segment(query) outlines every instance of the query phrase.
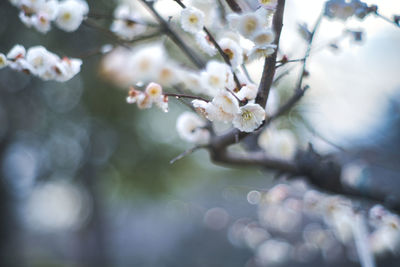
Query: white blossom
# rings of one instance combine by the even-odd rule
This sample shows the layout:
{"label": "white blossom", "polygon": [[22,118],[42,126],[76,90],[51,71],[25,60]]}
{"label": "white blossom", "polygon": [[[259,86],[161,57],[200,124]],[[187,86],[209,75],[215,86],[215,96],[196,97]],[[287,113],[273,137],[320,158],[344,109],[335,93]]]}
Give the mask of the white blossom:
{"label": "white blossom", "polygon": [[259,2],[262,6],[263,7],[269,9],[275,9],[277,5],[277,0],[258,0]]}
{"label": "white blossom", "polygon": [[147,82],[154,80],[157,78],[156,76],[161,68],[165,62],[166,58],[165,50],[161,44],[155,44],[143,46],[136,48],[130,56],[121,62],[122,64],[122,68],[126,67],[128,72],[131,72],[131,76],[133,80]]}
{"label": "white blossom", "polygon": [[238,43],[229,38],[222,38],[218,43],[222,50],[228,57],[233,68],[235,69],[241,65],[243,61],[243,52],[241,47],[240,47]]}
{"label": "white blossom", "polygon": [[239,32],[245,37],[250,37],[256,32],[261,29],[262,25],[262,24],[259,17],[254,13],[249,13],[242,15],[238,27]]}
{"label": "white blossom", "polygon": [[244,86],[243,86],[237,94],[236,92],[236,96],[241,100],[253,100],[256,98],[258,90],[258,87],[254,84],[248,84]]}
{"label": "white blossom", "polygon": [[257,45],[255,46],[263,47],[263,46],[271,44],[274,41],[275,35],[272,30],[268,29],[266,30],[262,29],[254,33],[254,34],[252,37],[253,42]]}
{"label": "white blossom", "polygon": [[232,73],[229,66],[223,63],[216,61],[209,61],[206,67],[206,71],[202,72],[201,76],[203,85],[210,90],[210,92],[214,94],[218,92],[218,90],[225,90],[225,88],[234,88],[233,74]]}
{"label": "white blossom", "polygon": [[240,112],[238,100],[234,97],[232,93],[226,90],[223,90],[218,93],[213,99],[211,103],[216,109],[213,110],[210,106],[208,117],[211,121],[220,121],[227,122],[232,121],[236,114]]}
{"label": "white blossom", "polygon": [[71,32],[77,30],[81,24],[85,15],[89,12],[89,8],[86,2],[82,0],[65,0],[59,3],[59,7],[58,14],[56,20],[56,25],[61,29],[65,31]]}
{"label": "white blossom", "polygon": [[0,54],[0,69],[1,69],[7,66],[8,65],[8,61],[5,55],[1,53]]}
{"label": "white blossom", "polygon": [[182,28],[186,31],[193,34],[197,33],[203,29],[204,23],[204,14],[201,10],[191,7],[187,7],[189,8],[184,8],[181,13],[181,18],[180,20]]}
{"label": "white blossom", "polygon": [[159,100],[162,95],[162,89],[161,85],[160,85],[156,83],[152,82],[148,84],[145,90],[145,92],[150,98],[153,102],[155,102]]}
{"label": "white blossom", "polygon": [[251,132],[257,129],[262,123],[265,119],[266,115],[265,111],[260,105],[251,103],[248,103],[248,104],[242,107],[240,107],[240,111],[239,114],[236,114],[232,122],[233,122],[234,127],[244,132]]}
{"label": "white blossom", "polygon": [[210,56],[214,56],[217,52],[217,50],[215,46],[209,41],[207,35],[203,32],[199,32],[195,34],[195,39],[197,44],[202,51]]}
{"label": "white blossom", "polygon": [[146,31],[146,26],[141,23],[138,17],[134,11],[127,5],[119,5],[114,12],[115,19],[111,26],[111,31],[115,32],[120,38],[128,40],[132,40],[137,35],[142,33]]}
{"label": "white blossom", "polygon": [[274,53],[277,46],[273,44],[270,45],[258,46],[253,47],[248,53],[247,56],[247,61],[250,62],[257,59],[264,58],[268,57]]}
{"label": "white blossom", "polygon": [[206,126],[206,122],[194,113],[190,112],[184,112],[178,117],[176,126],[178,134],[182,139],[192,143],[203,144],[209,143],[210,134],[208,130],[204,128]]}
{"label": "white blossom", "polygon": [[11,49],[7,55],[7,57],[9,60],[13,60],[13,61],[19,58],[24,58],[26,54],[26,48],[21,45],[16,44],[12,49]]}

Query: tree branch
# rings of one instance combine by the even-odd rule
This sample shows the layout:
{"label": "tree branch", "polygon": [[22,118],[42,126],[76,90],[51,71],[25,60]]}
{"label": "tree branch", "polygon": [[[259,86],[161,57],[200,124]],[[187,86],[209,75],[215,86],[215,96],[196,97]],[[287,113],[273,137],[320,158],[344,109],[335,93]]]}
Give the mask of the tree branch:
{"label": "tree branch", "polygon": [[260,104],[263,108],[266,105],[269,93],[273,80],[275,72],[275,68],[277,55],[279,47],[279,42],[282,28],[283,24],[283,17],[285,2],[285,0],[278,0],[277,8],[273,18],[273,29],[275,33],[275,39],[273,43],[277,46],[273,54],[265,59],[265,61],[261,80],[259,85],[258,92],[256,99],[256,103]]}
{"label": "tree branch", "polygon": [[160,24],[161,27],[164,28],[166,33],[171,39],[187,56],[197,68],[202,69],[205,67],[205,64],[190,47],[189,48],[186,44],[179,36],[169,25],[161,16],[155,9],[152,3],[148,2],[145,0],[140,0],[147,8],[150,11]]}
{"label": "tree branch", "polygon": [[226,2],[231,9],[233,11],[237,13],[241,13],[242,11],[241,7],[237,4],[236,0],[226,0]]}

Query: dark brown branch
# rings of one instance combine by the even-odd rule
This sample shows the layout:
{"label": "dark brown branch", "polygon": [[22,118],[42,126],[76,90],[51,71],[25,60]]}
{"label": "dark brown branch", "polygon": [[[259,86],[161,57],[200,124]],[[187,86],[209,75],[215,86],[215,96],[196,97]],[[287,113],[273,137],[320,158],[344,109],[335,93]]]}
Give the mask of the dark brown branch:
{"label": "dark brown branch", "polygon": [[179,36],[169,25],[154,8],[152,3],[148,2],[145,0],[140,0],[148,9],[153,15],[157,20],[162,28],[164,29],[166,33],[177,46],[181,49],[197,68],[202,69],[205,67],[205,64],[192,49],[188,46],[186,44]]}
{"label": "dark brown branch", "polygon": [[275,72],[275,68],[277,55],[279,47],[279,42],[282,28],[283,24],[283,17],[285,2],[285,0],[278,0],[277,8],[273,18],[273,30],[275,33],[275,39],[273,43],[277,46],[273,54],[266,58],[265,61],[261,80],[259,85],[258,92],[256,99],[256,103],[260,104],[263,108],[266,105],[271,85],[272,85]]}
{"label": "dark brown branch", "polygon": [[271,168],[277,170],[289,173],[297,173],[298,171],[296,164],[291,161],[281,159],[272,157],[260,152],[247,153],[245,154],[234,153],[227,151],[223,151],[225,152],[219,153],[211,152],[211,157],[214,162],[220,164],[225,164],[237,166],[259,166],[267,168]]}
{"label": "dark brown branch", "polygon": [[226,2],[231,9],[233,11],[237,13],[241,13],[242,11],[241,7],[237,4],[236,0],[226,0]]}

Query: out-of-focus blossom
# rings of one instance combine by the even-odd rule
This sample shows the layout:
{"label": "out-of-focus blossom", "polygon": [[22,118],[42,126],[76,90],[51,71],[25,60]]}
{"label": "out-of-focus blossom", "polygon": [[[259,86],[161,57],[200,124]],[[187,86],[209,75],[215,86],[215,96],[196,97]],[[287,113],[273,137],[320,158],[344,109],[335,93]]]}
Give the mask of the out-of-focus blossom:
{"label": "out-of-focus blossom", "polygon": [[136,13],[127,5],[119,5],[114,12],[114,17],[115,19],[111,26],[111,30],[118,36],[123,39],[132,40],[136,36],[141,33],[145,32],[146,28],[142,23]]}
{"label": "out-of-focus blossom", "polygon": [[216,94],[220,90],[225,90],[225,88],[233,88],[234,86],[233,76],[229,66],[223,63],[216,61],[209,61],[207,64],[206,69],[201,75],[203,86],[209,90],[212,94]]}
{"label": "out-of-focus blossom", "polygon": [[294,135],[291,131],[284,129],[279,130],[275,130],[271,128],[269,128],[262,132],[258,140],[258,143],[261,148],[265,150],[267,154],[287,159],[292,159],[296,151],[296,147],[297,143]]}
{"label": "out-of-focus blossom", "polygon": [[258,90],[258,87],[254,84],[250,84],[247,84],[241,88],[239,92],[235,95],[241,100],[253,100],[256,98]]}
{"label": "out-of-focus blossom", "polygon": [[209,40],[207,35],[203,32],[199,32],[195,34],[195,39],[197,44],[202,51],[210,56],[214,56],[217,52],[217,50],[215,46]]}
{"label": "out-of-focus blossom", "polygon": [[363,18],[372,11],[367,4],[358,0],[344,1],[346,0],[328,0],[325,5],[325,16],[332,18],[337,18],[342,20],[346,20],[350,17],[354,15],[361,19]]}
{"label": "out-of-focus blossom", "polygon": [[215,112],[210,114],[210,112],[209,111],[208,117],[210,120],[215,121],[219,121],[228,122],[232,121],[236,114],[240,112],[238,100],[233,96],[231,92],[224,90],[225,91],[221,91],[213,98],[212,103],[216,108]]}
{"label": "out-of-focus blossom", "polygon": [[53,80],[61,82],[68,81],[80,72],[82,62],[80,59],[68,58],[65,57],[61,59],[55,54],[50,52],[42,46],[35,46],[30,48],[27,52],[23,46],[19,45],[15,45],[7,55],[8,61],[8,66],[14,70],[21,71],[34,75],[44,80]]}
{"label": "out-of-focus blossom", "polygon": [[239,45],[239,44],[229,38],[222,38],[218,43],[222,50],[228,57],[233,68],[235,69],[239,67],[242,64],[243,60],[243,53],[242,49]]}
{"label": "out-of-focus blossom", "polygon": [[272,30],[266,29],[268,30],[261,30],[257,32],[255,32],[252,38],[252,39],[256,46],[262,47],[266,45],[270,45],[274,40],[275,39],[275,35]]}
{"label": "out-of-focus blossom", "polygon": [[250,62],[257,59],[264,58],[268,57],[274,53],[277,46],[273,44],[269,44],[271,45],[257,46],[253,47],[248,53],[247,56],[248,60],[246,61]]}
{"label": "out-of-focus blossom", "polygon": [[183,29],[184,30],[190,33],[195,34],[201,31],[202,31],[204,24],[204,13],[200,10],[196,8],[190,7],[186,8],[184,8],[181,13],[181,20],[180,18],[181,25]]}
{"label": "out-of-focus blossom", "polygon": [[208,142],[210,135],[208,130],[204,128],[206,126],[206,122],[194,113],[190,112],[183,112],[179,117],[177,121],[177,131],[179,135],[182,139],[192,143],[202,144],[206,144]]}
{"label": "out-of-focus blossom", "polygon": [[0,69],[6,67],[8,65],[8,61],[5,55],[1,53],[0,54]]}
{"label": "out-of-focus blossom", "polygon": [[258,1],[262,7],[269,9],[275,9],[277,5],[277,0],[258,0]]}
{"label": "out-of-focus blossom", "polygon": [[85,15],[88,13],[89,9],[88,5],[85,1],[81,0],[65,0],[60,2],[58,8],[58,14],[56,20],[56,25],[61,29],[65,31],[71,32],[77,30],[81,24],[83,20]]}

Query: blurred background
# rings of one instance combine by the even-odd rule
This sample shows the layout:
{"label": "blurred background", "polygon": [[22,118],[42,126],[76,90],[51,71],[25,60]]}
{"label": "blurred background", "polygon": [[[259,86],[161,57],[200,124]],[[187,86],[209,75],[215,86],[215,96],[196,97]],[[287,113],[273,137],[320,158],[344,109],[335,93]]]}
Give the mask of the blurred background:
{"label": "blurred background", "polygon": [[[234,231],[238,223],[257,218],[257,192],[265,191],[275,183],[273,174],[262,170],[218,167],[212,164],[205,151],[200,151],[171,165],[169,161],[190,146],[179,139],[175,130],[175,118],[185,108],[180,102],[170,101],[170,112],[165,114],[157,110],[140,111],[133,105],[125,104],[127,92],[104,80],[99,71],[101,55],[87,56],[102,45],[113,42],[106,33],[83,24],[77,32],[66,33],[54,28],[45,35],[25,27],[18,18],[18,10],[5,1],[0,1],[0,51],[6,53],[17,43],[26,47],[41,45],[61,56],[85,57],[81,74],[66,83],[48,82],[5,68],[0,73],[0,266],[252,266],[253,251],[235,240]],[[400,29],[371,16],[362,23],[356,20],[348,22],[347,26],[352,29],[363,27],[366,39],[360,44],[355,44],[348,38],[337,42],[338,49],[324,49],[311,58],[308,83],[311,87],[304,100],[282,123],[295,130],[302,143],[313,142],[319,150],[336,151],[334,147],[319,138],[316,132],[339,145],[369,144],[386,137],[398,115],[398,102],[400,58]],[[300,58],[306,46],[297,33],[297,23],[313,24],[322,8],[323,1],[288,1],[281,50],[292,58]],[[349,257],[329,256],[331,252],[308,254],[299,250],[304,257],[289,259],[286,266],[346,266],[359,266],[353,252]],[[344,26],[342,22],[325,20],[321,28],[317,45],[323,47],[342,34]],[[112,0],[88,1],[91,10],[111,15],[117,3]],[[296,74],[296,68],[279,85],[279,94],[283,99],[290,94]],[[384,0],[378,2],[384,14],[392,15],[395,10],[400,11],[398,1]],[[260,73],[259,62],[249,68],[256,79]],[[391,256],[382,266],[396,266],[396,259]],[[107,27],[111,21],[103,20],[98,23]],[[284,261],[278,257],[273,263],[278,265]],[[270,247],[284,249],[278,242]],[[254,236],[266,236],[263,231]]]}

